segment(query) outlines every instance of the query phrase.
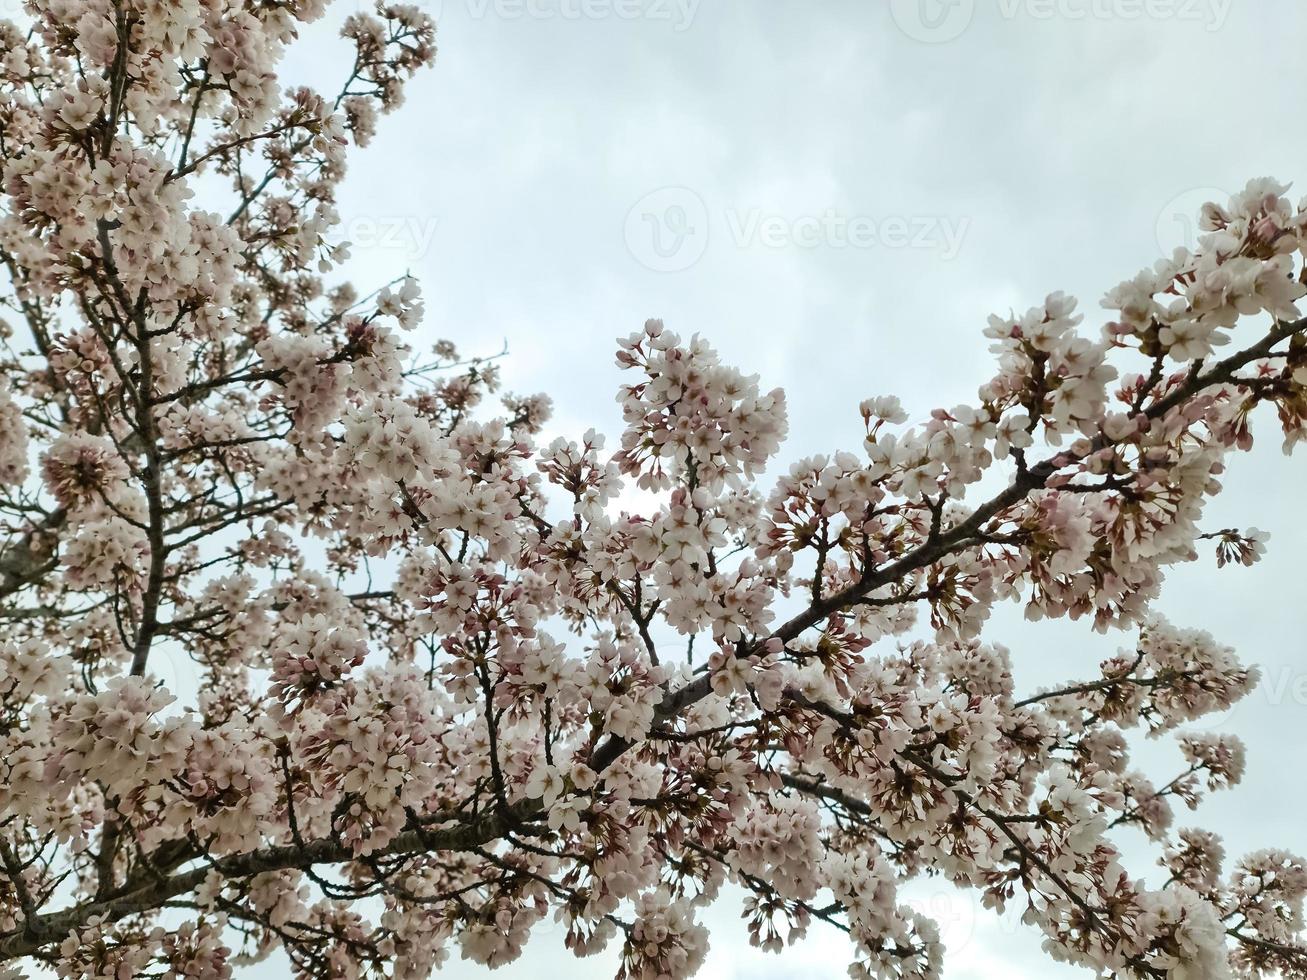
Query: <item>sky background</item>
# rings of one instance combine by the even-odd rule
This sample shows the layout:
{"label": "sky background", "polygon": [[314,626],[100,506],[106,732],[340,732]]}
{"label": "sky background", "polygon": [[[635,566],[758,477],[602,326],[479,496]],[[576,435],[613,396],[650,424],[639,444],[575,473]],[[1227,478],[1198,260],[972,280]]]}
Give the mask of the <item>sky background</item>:
{"label": "sky background", "polygon": [[[438,17],[439,60],[408,87],[408,105],[383,121],[373,146],[354,155],[339,208],[354,255],[349,269],[363,292],[408,269],[422,281],[428,312],[418,340],[454,339],[466,354],[510,351],[502,363],[508,389],[549,392],[557,410],[546,436],[620,431],[614,341],[655,315],[680,334],[702,333],[734,364],[788,391],[791,433],[780,462],[861,444],[860,399],[897,393],[916,421],[935,407],[970,401],[993,367],[982,332],[988,313],[1025,309],[1056,289],[1079,296],[1092,329],[1104,320],[1097,302],[1106,290],[1193,236],[1193,216],[1204,200],[1226,197],[1256,175],[1305,180],[1300,74],[1307,6],[1299,0],[515,0],[430,0],[418,4]],[[1293,512],[1303,493],[1303,460],[1282,457],[1273,418],[1251,458],[1239,458],[1205,526],[1259,526],[1273,533],[1263,564],[1217,572],[1211,557],[1170,572],[1160,609],[1177,623],[1208,629],[1266,672],[1261,689],[1213,725],[1241,732],[1250,750],[1244,784],[1206,803],[1196,821],[1225,835],[1231,856],[1268,845],[1307,850],[1300,815],[1307,791],[1292,771],[1307,728],[1307,616],[1300,559],[1307,551],[1307,527]],[[904,894],[941,920],[949,978],[1078,976],[1045,960],[1036,933],[982,911],[951,885],[927,882]],[[843,937],[815,925],[808,941],[778,957],[750,950],[734,892],[707,915],[714,950],[700,976],[712,980],[840,977],[848,961]],[[1021,689],[1092,675],[1100,659],[1133,639],[1091,634],[1082,623],[1026,624],[1015,607],[997,614],[986,635],[1012,648]],[[338,0],[330,18],[307,32],[286,63],[285,80],[333,92],[349,62],[335,29],[363,0]],[[547,927],[499,977],[611,978],[616,952],[576,961]],[[1148,744],[1136,759],[1160,785],[1180,769],[1170,744]],[[441,975],[460,980],[489,975],[456,953]],[[1151,875],[1154,852],[1123,836],[1138,875]],[[284,964],[268,962],[245,976],[284,977]]]}

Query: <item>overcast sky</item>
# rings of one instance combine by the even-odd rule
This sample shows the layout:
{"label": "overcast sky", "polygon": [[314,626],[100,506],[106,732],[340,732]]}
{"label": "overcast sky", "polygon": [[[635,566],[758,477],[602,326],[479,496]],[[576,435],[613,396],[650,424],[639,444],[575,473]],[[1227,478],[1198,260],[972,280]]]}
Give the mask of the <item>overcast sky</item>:
{"label": "overcast sky", "polygon": [[[782,460],[860,444],[860,399],[897,393],[917,420],[935,406],[969,401],[992,369],[982,331],[988,313],[1023,310],[1059,288],[1078,296],[1095,328],[1103,292],[1192,235],[1192,217],[1203,200],[1227,195],[1255,175],[1303,178],[1301,53],[1307,6],[1297,0],[447,0],[425,4],[438,18],[438,64],[411,85],[407,107],[383,121],[376,143],[354,158],[340,208],[359,286],[380,284],[407,268],[422,280],[428,306],[424,341],[448,336],[470,354],[510,349],[503,369],[512,390],[550,392],[558,410],[549,435],[619,430],[613,341],[655,315],[681,334],[702,333],[733,363],[788,391],[792,434]],[[1258,451],[1236,465],[1206,521],[1211,528],[1256,525],[1272,531],[1269,557],[1257,568],[1217,571],[1211,558],[1171,572],[1160,608],[1176,622],[1208,629],[1266,671],[1263,687],[1222,721],[1250,745],[1245,783],[1205,805],[1196,820],[1225,834],[1231,855],[1271,844],[1306,850],[1300,815],[1307,792],[1288,768],[1307,731],[1307,614],[1299,556],[1307,551],[1307,528],[1290,507],[1303,493],[1304,459],[1284,460],[1271,418]],[[909,894],[942,919],[950,978],[1072,976],[1043,960],[1037,935],[976,911],[966,895],[929,882]],[[715,980],[842,977],[847,959],[842,937],[824,930],[780,958],[751,951],[733,897],[709,914],[714,950],[701,976]],[[1082,624],[1027,624],[1010,609],[993,621],[988,636],[1013,648],[1023,689],[1088,674],[1129,636],[1093,636]],[[577,980],[612,977],[614,956],[575,961],[547,931],[502,976],[526,979],[561,969]],[[345,65],[329,25],[318,25],[296,49],[286,76],[333,92]],[[1152,745],[1137,757],[1160,782],[1177,772],[1178,752]],[[1137,874],[1151,874],[1152,853],[1125,838]],[[454,959],[442,977],[481,978],[485,971]]]}

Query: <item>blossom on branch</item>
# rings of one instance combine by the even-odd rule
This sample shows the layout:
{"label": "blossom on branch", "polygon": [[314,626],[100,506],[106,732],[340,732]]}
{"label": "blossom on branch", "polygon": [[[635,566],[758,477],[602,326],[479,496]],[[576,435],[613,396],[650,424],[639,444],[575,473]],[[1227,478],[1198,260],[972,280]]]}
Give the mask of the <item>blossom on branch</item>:
{"label": "blossom on branch", "polygon": [[[368,293],[338,279],[346,248],[328,242],[349,145],[365,146],[434,50],[434,27],[417,6],[383,2],[344,21],[353,56],[338,93],[280,89],[276,67],[286,45],[325,9],[322,0],[29,0],[32,30],[0,22],[0,291],[19,319],[0,338],[0,963],[31,958],[64,977],[227,976],[279,949],[296,977],[429,977],[453,952],[490,968],[515,960],[548,917],[577,956],[614,949],[619,978],[688,978],[708,955],[703,913],[728,881],[746,892],[745,933],[768,952],[821,928],[845,934],[853,977],[936,978],[947,962],[937,926],[899,897],[907,881],[936,873],[1038,931],[1051,957],[1121,977],[1307,976],[1304,860],[1270,848],[1229,862],[1217,835],[1174,825],[1175,809],[1240,782],[1246,751],[1236,736],[1184,729],[1249,695],[1259,674],[1211,636],[1165,622],[1151,609],[1167,567],[1213,548],[1218,566],[1250,565],[1268,547],[1262,531],[1204,527],[1204,507],[1254,440],[1253,411],[1273,406],[1286,450],[1307,438],[1307,209],[1266,178],[1203,210],[1201,239],[1109,292],[1100,330],[1061,292],[981,326],[996,360],[973,400],[912,420],[892,395],[849,404],[864,422],[863,443],[783,464],[786,397],[653,319],[618,344],[622,432],[613,452],[595,431],[536,442],[550,416],[547,396],[502,393],[495,358],[462,356],[449,341],[413,350],[424,307],[418,282],[405,275]],[[989,622],[999,602],[1135,637],[1092,676],[1029,694]],[[1163,781],[1132,766],[1130,731],[1176,738],[1185,769]],[[1154,888],[1125,866],[1116,832],[1142,829],[1167,877]]]}

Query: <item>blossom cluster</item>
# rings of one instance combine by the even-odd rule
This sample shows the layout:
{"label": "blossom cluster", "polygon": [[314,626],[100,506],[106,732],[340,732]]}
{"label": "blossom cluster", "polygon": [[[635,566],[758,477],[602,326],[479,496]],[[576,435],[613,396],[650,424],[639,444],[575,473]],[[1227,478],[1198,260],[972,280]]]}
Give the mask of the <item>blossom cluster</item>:
{"label": "blossom cluster", "polygon": [[[776,465],[787,429],[785,397],[654,319],[619,343],[621,433],[612,451],[598,432],[552,438],[547,396],[502,392],[494,358],[464,356],[447,340],[415,352],[425,304],[407,275],[366,294],[341,279],[348,249],[330,242],[349,144],[365,145],[434,49],[434,27],[418,6],[386,2],[343,19],[348,68],[337,93],[282,88],[276,69],[285,46],[326,8],[323,0],[29,0],[30,27],[0,26],[0,288],[19,318],[0,341],[0,963],[30,957],[65,977],[224,977],[278,950],[295,977],[428,977],[453,954],[492,968],[515,960],[548,920],[575,955],[611,949],[621,978],[688,978],[708,956],[703,910],[731,884],[745,893],[745,932],[767,952],[829,927],[846,936],[852,976],[938,978],[947,960],[937,925],[901,897],[906,882],[933,873],[1022,918],[1055,958],[1121,977],[1303,976],[1307,864],[1280,849],[1231,858],[1217,834],[1174,821],[1243,777],[1246,750],[1235,734],[1187,730],[1251,693],[1259,673],[1207,633],[1170,624],[1153,609],[1167,567],[1210,551],[1235,576],[1269,546],[1263,531],[1205,527],[1204,509],[1237,456],[1253,447],[1255,410],[1273,408],[1287,450],[1307,437],[1307,321],[1302,316],[1307,209],[1268,179],[1204,210],[1201,240],[1111,291],[1100,331],[1061,292],[983,325],[997,366],[972,399],[914,421],[892,395],[861,400],[862,444]],[[1011,651],[989,636],[992,610],[1005,601],[1133,638],[1094,675],[1026,694]],[[1175,739],[1183,769],[1159,780],[1132,762],[1134,732]],[[1142,830],[1162,871],[1127,870],[1117,831]]]}

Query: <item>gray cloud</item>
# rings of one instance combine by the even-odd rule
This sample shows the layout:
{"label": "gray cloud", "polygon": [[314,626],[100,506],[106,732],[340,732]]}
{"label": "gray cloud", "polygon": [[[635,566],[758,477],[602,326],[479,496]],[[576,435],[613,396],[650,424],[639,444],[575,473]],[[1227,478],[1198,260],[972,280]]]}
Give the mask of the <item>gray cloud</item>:
{"label": "gray cloud", "polygon": [[[987,313],[1026,308],[1057,288],[1078,295],[1092,324],[1102,293],[1193,233],[1182,217],[1215,191],[1235,191],[1251,176],[1301,177],[1300,49],[1307,8],[1293,0],[905,0],[882,5],[848,0],[718,0],[664,5],[538,0],[529,9],[501,0],[443,0],[438,65],[410,88],[409,103],[356,160],[340,209],[344,219],[400,241],[354,248],[359,283],[380,283],[408,266],[425,284],[428,335],[453,337],[467,352],[496,352],[507,337],[509,386],[554,394],[557,432],[618,431],[612,339],[659,315],[677,332],[706,334],[731,361],[788,390],[793,430],[784,458],[858,444],[860,398],[897,392],[915,416],[970,398],[991,367],[981,331]],[[1262,419],[1263,446],[1234,469],[1208,514],[1211,527],[1256,524],[1273,532],[1268,558],[1256,568],[1216,571],[1211,559],[1172,571],[1160,608],[1178,623],[1205,627],[1266,669],[1268,683],[1227,718],[1250,744],[1244,785],[1214,799],[1192,818],[1225,834],[1230,854],[1272,844],[1302,849],[1299,814],[1307,792],[1285,776],[1286,749],[1303,742],[1307,615],[1299,556],[1307,552],[1301,469],[1280,457],[1273,419]],[[951,976],[1071,976],[1041,958],[1037,936],[976,911],[963,894],[927,881],[914,899],[945,912]],[[1130,637],[1092,635],[1082,623],[1026,624],[1016,608],[997,615],[990,634],[1014,649],[1020,682],[1031,688],[1082,674]],[[843,976],[840,937],[820,932],[781,959],[752,952],[731,901],[710,912],[715,946],[705,978]],[[850,220],[966,223],[956,250],[795,242],[795,224],[828,214]],[[536,977],[558,968],[579,980],[612,976],[612,955],[576,962],[547,931],[500,977]],[[287,73],[329,89],[339,71],[327,24],[302,43]],[[734,234],[750,214],[782,222],[775,246]],[[1162,745],[1142,745],[1140,759],[1165,779],[1177,759]],[[659,255],[639,234],[660,232],[665,253],[680,227],[694,253]],[[1149,874],[1150,851],[1126,838],[1138,874]],[[454,961],[442,976],[480,978],[483,970]]]}

